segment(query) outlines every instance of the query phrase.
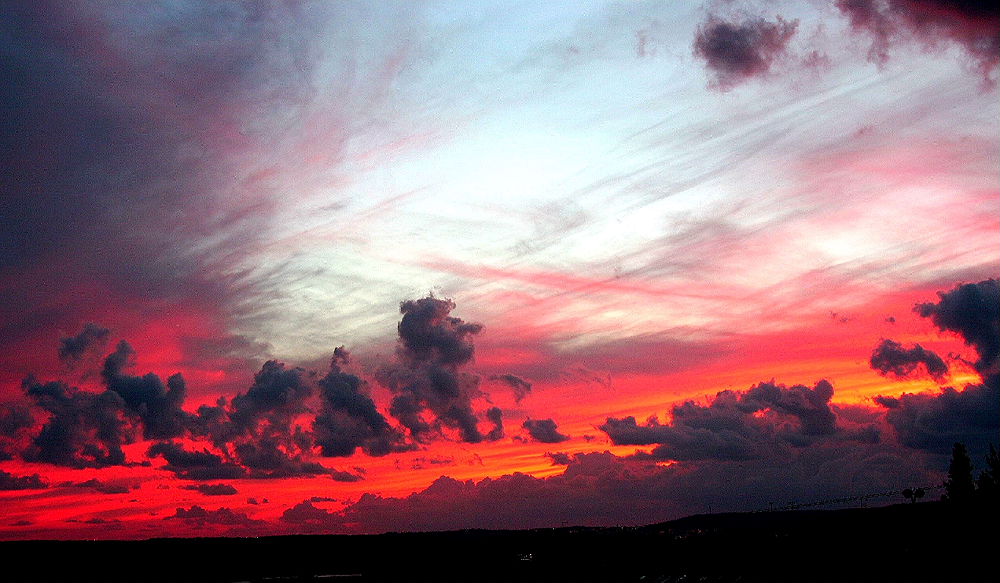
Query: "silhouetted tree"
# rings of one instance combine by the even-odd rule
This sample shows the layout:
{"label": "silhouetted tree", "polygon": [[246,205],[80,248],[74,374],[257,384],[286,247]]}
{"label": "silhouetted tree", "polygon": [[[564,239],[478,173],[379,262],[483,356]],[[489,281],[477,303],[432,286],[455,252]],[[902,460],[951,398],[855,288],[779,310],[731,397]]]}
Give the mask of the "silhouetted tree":
{"label": "silhouetted tree", "polygon": [[980,497],[989,500],[996,500],[1000,495],[1000,456],[995,446],[991,443],[989,452],[986,457],[986,469],[980,473],[977,482],[977,492]]}
{"label": "silhouetted tree", "polygon": [[955,443],[949,468],[947,481],[945,482],[946,498],[954,502],[962,502],[970,500],[976,491],[972,473],[972,464],[965,445],[961,443]]}

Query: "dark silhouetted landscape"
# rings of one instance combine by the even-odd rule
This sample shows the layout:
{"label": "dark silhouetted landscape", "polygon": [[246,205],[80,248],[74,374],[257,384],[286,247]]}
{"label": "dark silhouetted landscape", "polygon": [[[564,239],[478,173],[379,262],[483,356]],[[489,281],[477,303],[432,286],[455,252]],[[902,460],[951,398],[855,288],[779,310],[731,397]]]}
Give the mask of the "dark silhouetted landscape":
{"label": "dark silhouetted landscape", "polygon": [[[3,542],[7,581],[214,582],[397,581],[592,581],[597,582],[768,581],[993,581],[997,571],[992,556],[997,544],[989,517],[997,506],[980,503],[961,505],[935,501],[868,508],[698,515],[669,522],[633,528],[596,528],[574,527],[517,531],[470,530],[432,533],[391,533],[367,536],[302,536],[247,538],[164,539],[141,541]],[[29,562],[24,557],[44,557]]]}

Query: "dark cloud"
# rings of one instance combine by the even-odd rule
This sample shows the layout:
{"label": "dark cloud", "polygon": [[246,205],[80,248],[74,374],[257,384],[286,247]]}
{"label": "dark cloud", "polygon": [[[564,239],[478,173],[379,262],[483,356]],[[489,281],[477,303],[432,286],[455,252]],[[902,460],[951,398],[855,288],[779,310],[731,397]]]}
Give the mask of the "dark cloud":
{"label": "dark cloud", "polygon": [[299,368],[286,368],[284,364],[271,360],[264,363],[260,371],[255,375],[253,384],[246,392],[233,398],[230,419],[234,426],[242,432],[253,432],[257,430],[258,423],[263,420],[279,431],[288,432],[295,416],[308,410],[305,401],[312,393],[312,387],[308,381],[306,370]]}
{"label": "dark cloud", "polygon": [[156,443],[148,450],[147,455],[151,457],[162,456],[167,463],[165,469],[174,473],[180,478],[195,480],[203,480],[234,479],[244,477],[247,472],[242,466],[228,462],[221,456],[210,452],[206,448],[201,451],[191,452],[186,450],[178,444],[170,442]]}
{"label": "dark cloud", "polygon": [[551,419],[528,419],[521,425],[535,441],[546,443],[559,443],[567,440],[571,438],[558,432],[556,423]]}
{"label": "dark cloud", "polygon": [[979,358],[975,365],[980,374],[986,375],[1000,372],[1000,363],[997,358],[1000,354],[1000,282],[994,278],[976,283],[962,284],[946,292],[938,292],[939,299],[938,303],[924,303],[916,305],[915,310],[919,315],[930,318],[935,325],[941,329],[958,333],[968,345],[973,346],[978,353]]}
{"label": "dark cloud", "polygon": [[132,441],[132,429],[124,419],[125,404],[120,395],[111,391],[96,393],[81,390],[59,381],[41,383],[29,377],[22,385],[27,394],[49,417],[26,451],[21,453],[25,460],[79,468],[124,465],[126,461],[122,446]]}
{"label": "dark cloud", "polygon": [[[4,3],[0,8],[0,107],[5,112],[0,133],[0,172],[3,178],[4,208],[0,221],[0,346],[9,347],[40,331],[55,333],[128,298],[131,314],[146,314],[181,305],[198,307],[223,317],[235,309],[234,301],[253,286],[242,276],[226,272],[227,261],[259,240],[266,218],[256,222],[246,208],[260,202],[249,189],[241,200],[199,194],[216,192],[219,176],[243,178],[229,167],[225,146],[249,146],[253,136],[230,131],[278,93],[289,93],[298,85],[277,80],[303,74],[312,61],[304,58],[296,68],[279,65],[274,54],[299,51],[303,44],[279,42],[284,22],[272,17],[276,8],[176,6],[169,15],[122,4]],[[282,92],[262,91],[273,83],[289,88]],[[258,90],[257,101],[243,99]],[[289,22],[288,34],[299,27]]]}
{"label": "dark cloud", "polygon": [[336,349],[328,374],[318,381],[322,405],[313,425],[315,441],[324,456],[351,456],[359,448],[369,455],[378,456],[409,449],[402,434],[390,425],[377,408],[373,400],[366,393],[366,383],[357,376],[345,372],[340,368],[349,362],[349,354],[341,347]]}
{"label": "dark cloud", "polygon": [[774,61],[784,53],[788,43],[797,30],[797,21],[788,22],[777,16],[777,23],[761,19],[732,23],[712,16],[698,28],[694,44],[695,55],[704,60],[715,77],[712,85],[724,91],[752,78],[768,73]]}
{"label": "dark cloud", "polygon": [[948,386],[936,394],[904,394],[899,397],[876,397],[875,402],[887,409],[886,419],[896,431],[901,442],[908,447],[945,455],[950,453],[954,443],[962,442],[973,452],[985,453],[990,443],[995,443],[1000,432],[1000,376],[993,375],[980,385],[969,385],[962,392]]}
{"label": "dark cloud", "polygon": [[177,508],[174,515],[167,517],[163,520],[183,520],[197,526],[215,525],[232,526],[264,526],[264,521],[252,519],[245,514],[237,512],[225,507],[214,510],[207,510],[195,504],[190,509]]}
{"label": "dark cloud", "polygon": [[108,389],[121,396],[129,411],[139,416],[142,421],[143,435],[148,439],[167,439],[183,435],[189,422],[190,415],[183,411],[182,405],[186,395],[186,387],[182,376],[178,373],[168,378],[165,386],[159,377],[152,373],[141,376],[134,376],[121,372],[131,365],[136,354],[127,342],[122,340],[117,347],[105,360],[102,372],[102,376]]}
{"label": "dark cloud", "polygon": [[227,484],[199,484],[195,485],[190,485],[182,486],[181,489],[196,491],[207,496],[221,496],[234,495],[238,493],[237,489],[231,485]]}
{"label": "dark cloud", "polygon": [[103,482],[95,478],[82,482],[76,483],[60,484],[60,486],[67,486],[79,488],[85,488],[92,489],[103,494],[122,494],[127,493],[131,490],[128,485],[119,483],[109,483]]}
{"label": "dark cloud", "polygon": [[59,356],[60,360],[67,362],[73,362],[81,360],[87,352],[97,350],[102,350],[110,334],[110,330],[93,323],[86,323],[83,329],[75,336],[60,339]]}
{"label": "dark cloud", "polygon": [[316,507],[312,504],[312,500],[306,500],[284,511],[279,520],[294,525],[299,528],[306,527],[320,528],[324,528],[330,520],[331,514],[327,511]]}
{"label": "dark cloud", "polygon": [[35,489],[43,489],[48,488],[48,484],[37,474],[26,476],[15,476],[0,469],[0,491],[22,490]]}
{"label": "dark cloud", "polygon": [[836,0],[837,7],[849,17],[852,27],[871,36],[873,41],[868,53],[869,61],[882,64],[889,59],[890,48],[893,43],[915,37],[924,43],[932,46],[943,41],[955,42],[962,46],[979,65],[984,74],[996,67],[1000,59],[1000,12],[995,2],[972,0]]}
{"label": "dark cloud", "polygon": [[[379,381],[395,393],[389,412],[401,422],[416,442],[429,439],[431,431],[447,428],[458,431],[461,440],[468,443],[479,443],[485,438],[478,428],[478,418],[473,409],[472,401],[481,395],[478,376],[459,370],[461,366],[471,362],[474,353],[473,336],[481,331],[481,324],[468,323],[450,315],[455,306],[453,301],[431,297],[401,302],[400,310],[403,315],[398,326],[399,340],[397,352],[400,365],[385,368],[379,372]],[[424,418],[425,411],[434,417],[431,421]]]}
{"label": "dark cloud", "polygon": [[513,389],[516,403],[519,403],[529,394],[532,388],[532,384],[517,376],[510,373],[490,376],[490,380],[503,382]]}
{"label": "dark cloud", "polygon": [[572,458],[570,454],[562,452],[546,452],[544,455],[552,460],[553,465],[567,465],[571,462]]}
{"label": "dark cloud", "polygon": [[898,484],[931,484],[932,475],[922,469],[920,456],[901,455],[890,444],[846,443],[796,450],[794,457],[775,455],[756,460],[674,464],[668,467],[618,457],[608,452],[577,454],[568,459],[564,472],[544,479],[517,473],[474,482],[442,477],[423,490],[400,499],[367,494],[339,511],[326,511],[305,502],[292,508],[283,520],[303,532],[345,532],[432,531],[479,528],[488,529],[518,529],[566,525],[633,525],[648,524],[701,512],[752,511],[799,502],[811,502],[853,495],[898,490]]}
{"label": "dark cloud", "polygon": [[24,444],[30,437],[26,435],[35,422],[31,411],[27,406],[14,402],[0,403],[0,461],[11,459],[25,449]]}
{"label": "dark cloud", "polygon": [[305,459],[304,452],[308,451],[308,447],[301,445],[291,447],[287,445],[289,440],[271,435],[238,443],[234,448],[239,463],[248,470],[248,477],[257,478],[275,479],[328,474],[335,477],[342,477],[339,472],[333,472],[318,463]]}
{"label": "dark cloud", "polygon": [[661,424],[654,416],[639,426],[634,417],[610,418],[600,427],[616,445],[657,445],[647,456],[655,459],[689,461],[694,460],[747,460],[767,457],[777,451],[787,450],[788,445],[799,447],[812,444],[823,438],[838,433],[837,416],[828,404],[834,392],[832,385],[823,379],[812,388],[801,385],[789,387],[772,382],[755,385],[745,392],[722,391],[706,406],[690,401],[671,407],[671,424]]}
{"label": "dark cloud", "polygon": [[885,375],[891,375],[902,378],[910,376],[917,372],[919,366],[923,364],[923,370],[937,381],[943,380],[948,374],[949,370],[947,365],[935,352],[925,349],[918,344],[908,349],[904,348],[900,343],[885,339],[875,348],[869,361],[871,368]]}
{"label": "dark cloud", "polygon": [[449,314],[456,306],[451,300],[428,297],[417,300],[408,300],[401,303],[400,311],[403,315],[398,326],[400,342],[400,353],[405,359],[416,362],[430,362],[435,364],[456,366],[467,363],[472,359],[474,351],[472,336],[480,332],[482,328],[481,324],[467,323]]}
{"label": "dark cloud", "polygon": [[486,411],[486,418],[493,423],[493,428],[489,431],[485,437],[487,441],[495,441],[503,438],[505,434],[504,430],[502,410],[498,407],[492,407]]}

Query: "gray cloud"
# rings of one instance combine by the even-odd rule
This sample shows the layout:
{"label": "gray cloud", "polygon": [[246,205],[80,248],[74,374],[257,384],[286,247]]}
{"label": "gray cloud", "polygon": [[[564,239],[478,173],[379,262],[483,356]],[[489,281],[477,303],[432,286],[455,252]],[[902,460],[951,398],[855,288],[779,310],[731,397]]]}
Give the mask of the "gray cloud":
{"label": "gray cloud", "polygon": [[704,60],[715,76],[713,85],[724,91],[750,79],[768,73],[774,61],[783,54],[789,41],[796,32],[797,21],[788,22],[778,17],[776,23],[761,19],[732,23],[712,16],[699,27],[694,44],[695,55]]}
{"label": "gray cloud", "polygon": [[908,349],[904,348],[900,343],[885,339],[875,348],[869,361],[871,368],[885,375],[892,375],[901,378],[911,376],[918,372],[918,366],[923,365],[924,372],[939,381],[944,379],[948,373],[948,366],[935,352],[925,349],[918,344]]}
{"label": "gray cloud", "polygon": [[[398,325],[399,339],[397,354],[401,362],[396,366],[387,367],[379,372],[379,380],[395,394],[389,411],[404,425],[415,440],[420,441],[428,439],[431,431],[446,428],[457,430],[463,442],[479,443],[485,438],[478,428],[479,419],[474,411],[472,401],[481,395],[478,376],[459,370],[472,360],[474,352],[472,337],[481,331],[483,325],[465,322],[461,319],[450,315],[455,306],[454,302],[432,297],[401,302],[400,311],[403,315]],[[434,416],[430,422],[424,418],[425,411]]]}
{"label": "gray cloud", "polygon": [[523,422],[522,426],[534,440],[543,443],[559,443],[569,440],[569,436],[559,433],[557,429],[557,424],[551,419],[529,419]]}
{"label": "gray cloud", "polygon": [[618,445],[657,445],[650,453],[642,456],[656,459],[690,461],[695,460],[749,460],[767,457],[777,451],[787,450],[788,446],[799,447],[814,444],[841,431],[829,402],[833,394],[833,386],[823,379],[812,388],[801,385],[789,387],[772,382],[759,384],[742,393],[727,391],[719,392],[707,406],[688,401],[671,408],[671,424],[662,424],[653,416],[643,425],[639,425],[634,417],[608,418],[600,428]]}

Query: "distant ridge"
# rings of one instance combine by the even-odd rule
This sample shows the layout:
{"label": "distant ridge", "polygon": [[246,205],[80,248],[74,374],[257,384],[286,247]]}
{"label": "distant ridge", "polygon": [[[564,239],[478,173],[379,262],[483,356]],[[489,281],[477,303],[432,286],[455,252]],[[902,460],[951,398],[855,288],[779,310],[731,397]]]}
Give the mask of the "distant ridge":
{"label": "distant ridge", "polygon": [[[231,539],[220,538],[156,539],[144,541],[29,541],[0,543],[7,565],[4,580],[14,582],[57,581],[234,583],[238,581],[295,583],[307,581],[440,581],[444,582],[515,581],[727,582],[732,581],[994,581],[991,558],[996,550],[995,526],[986,517],[997,511],[996,505],[953,506],[939,501],[871,508],[704,514],[638,527],[568,527],[514,531],[473,530],[372,535],[310,535]],[[985,526],[988,535],[979,535],[976,526]]]}

